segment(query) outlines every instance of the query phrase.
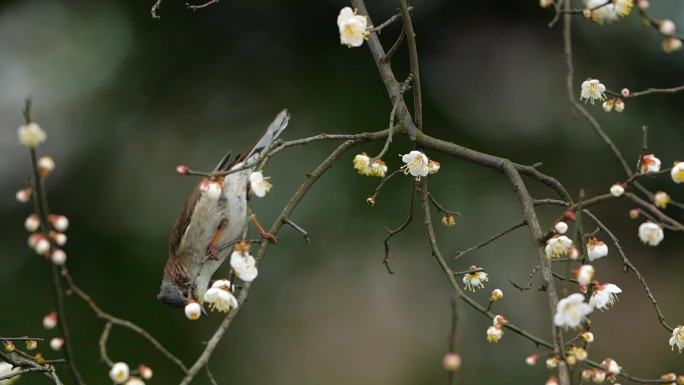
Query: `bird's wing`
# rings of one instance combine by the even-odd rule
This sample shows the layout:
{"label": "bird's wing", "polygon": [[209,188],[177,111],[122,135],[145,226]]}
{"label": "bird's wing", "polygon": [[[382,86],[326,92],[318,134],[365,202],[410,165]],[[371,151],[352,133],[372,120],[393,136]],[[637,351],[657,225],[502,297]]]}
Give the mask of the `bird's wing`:
{"label": "bird's wing", "polygon": [[191,222],[193,213],[197,205],[197,203],[201,195],[198,184],[193,190],[184,207],[179,214],[172,229],[169,244],[169,255],[180,259],[180,262],[184,264],[190,260],[184,262],[182,254],[188,254],[186,253],[181,253],[181,246],[183,243],[183,239]]}

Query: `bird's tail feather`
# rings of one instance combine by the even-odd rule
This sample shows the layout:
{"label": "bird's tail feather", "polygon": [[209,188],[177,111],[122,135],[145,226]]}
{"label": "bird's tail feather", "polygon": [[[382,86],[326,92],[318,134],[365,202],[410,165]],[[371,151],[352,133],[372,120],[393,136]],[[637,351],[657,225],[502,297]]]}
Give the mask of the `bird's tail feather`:
{"label": "bird's tail feather", "polygon": [[262,154],[268,147],[286,128],[289,122],[290,116],[286,108],[279,112],[274,119],[254,146],[243,156],[237,158],[235,163],[231,165],[233,168],[238,165],[242,166],[251,164],[257,161]]}

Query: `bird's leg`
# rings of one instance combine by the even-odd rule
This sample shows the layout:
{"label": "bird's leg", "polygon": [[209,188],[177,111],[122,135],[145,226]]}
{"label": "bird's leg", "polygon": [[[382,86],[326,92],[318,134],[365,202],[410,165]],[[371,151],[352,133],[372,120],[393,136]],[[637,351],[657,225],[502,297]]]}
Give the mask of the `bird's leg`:
{"label": "bird's leg", "polygon": [[225,217],[219,224],[215,233],[207,248],[208,260],[219,260],[219,249],[216,247],[221,238],[222,233],[226,226],[228,222]]}
{"label": "bird's leg", "polygon": [[249,212],[249,214],[250,218],[253,222],[258,231],[261,238],[265,238],[267,239],[272,243],[277,243],[277,239],[276,236],[266,231],[257,218],[254,212],[253,212],[250,207]]}

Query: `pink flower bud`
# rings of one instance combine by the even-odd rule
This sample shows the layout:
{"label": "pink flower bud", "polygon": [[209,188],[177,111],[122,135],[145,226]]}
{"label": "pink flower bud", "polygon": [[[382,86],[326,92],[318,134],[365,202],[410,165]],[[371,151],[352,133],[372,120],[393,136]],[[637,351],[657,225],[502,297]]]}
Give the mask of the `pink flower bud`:
{"label": "pink flower bud", "polygon": [[49,234],[50,239],[54,242],[59,246],[63,246],[66,244],[67,240],[67,236],[63,233],[56,232],[52,230]]}
{"label": "pink flower bud", "polygon": [[627,88],[623,88],[621,91],[621,95],[624,97],[629,97],[630,95],[630,90]]}
{"label": "pink flower bud", "polygon": [[183,175],[187,175],[189,172],[189,167],[185,165],[178,165],[176,168],[176,172],[179,174]]}
{"label": "pink flower bud", "polygon": [[43,327],[48,330],[50,330],[56,327],[57,323],[57,313],[53,311],[53,312],[48,313],[43,319]]}
{"label": "pink flower bud", "polygon": [[453,352],[449,352],[443,357],[442,364],[444,368],[448,371],[456,371],[460,368],[461,364],[461,358],[459,354]]}
{"label": "pink flower bud", "polygon": [[140,375],[143,379],[148,380],[152,378],[153,374],[153,372],[151,368],[143,364],[142,364],[138,367],[138,371]]}
{"label": "pink flower bud", "polygon": [[15,196],[18,202],[23,203],[27,203],[31,198],[32,192],[32,188],[28,187],[17,191]]}
{"label": "pink flower bud", "polygon": [[40,226],[40,220],[37,215],[33,214],[30,214],[26,219],[24,223],[26,230],[30,232],[34,232],[38,230]]}
{"label": "pink flower bud", "polygon": [[69,223],[68,218],[62,215],[54,214],[50,214],[48,217],[48,221],[52,226],[53,228],[59,232],[64,232],[68,229]]}
{"label": "pink flower bud", "polygon": [[53,159],[49,156],[43,156],[37,160],[37,165],[39,174],[42,175],[46,175],[53,171],[55,167],[55,163]]}

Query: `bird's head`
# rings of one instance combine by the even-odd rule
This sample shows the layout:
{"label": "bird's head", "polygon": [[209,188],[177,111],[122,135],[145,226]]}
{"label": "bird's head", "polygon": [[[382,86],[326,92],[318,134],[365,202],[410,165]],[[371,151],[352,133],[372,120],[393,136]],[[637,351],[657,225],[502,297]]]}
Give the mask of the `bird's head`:
{"label": "bird's head", "polygon": [[165,280],[163,280],[161,285],[160,292],[157,297],[160,302],[167,305],[175,307],[183,307],[187,304],[188,300],[188,290],[180,287],[172,282]]}

